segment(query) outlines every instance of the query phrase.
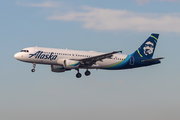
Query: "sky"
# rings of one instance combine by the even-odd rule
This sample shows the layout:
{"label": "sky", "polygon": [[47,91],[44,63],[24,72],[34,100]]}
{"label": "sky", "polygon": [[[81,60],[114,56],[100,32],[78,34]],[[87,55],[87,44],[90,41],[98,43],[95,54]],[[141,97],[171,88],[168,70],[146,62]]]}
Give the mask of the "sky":
{"label": "sky", "polygon": [[[5,120],[75,120],[171,120],[180,120],[180,112],[180,79],[179,75],[180,67],[179,62],[180,40],[180,0],[97,0],[4,0],[0,2],[0,48],[1,52],[0,87],[0,119]],[[85,70],[79,70],[82,74],[82,78],[78,79],[75,76],[77,71],[73,70],[62,73],[52,73],[49,65],[36,65],[36,73],[31,73],[32,64],[18,61],[14,58],[14,54],[26,47],[32,47],[34,46],[67,49],[106,52],[111,52],[117,50],[123,50],[123,54],[131,54],[149,37],[151,33],[159,33],[160,35],[153,58],[160,57],[165,57],[160,64],[152,66],[127,70],[108,71],[104,70],[91,70],[91,75],[87,77],[84,74]]]}

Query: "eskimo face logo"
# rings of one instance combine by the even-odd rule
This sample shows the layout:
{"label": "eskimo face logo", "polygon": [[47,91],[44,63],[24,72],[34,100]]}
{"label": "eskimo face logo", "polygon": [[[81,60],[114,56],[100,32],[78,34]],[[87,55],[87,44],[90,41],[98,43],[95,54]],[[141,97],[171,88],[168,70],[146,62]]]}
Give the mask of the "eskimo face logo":
{"label": "eskimo face logo", "polygon": [[146,41],[144,48],[143,46],[144,53],[146,56],[152,54],[154,49],[154,44],[152,42],[148,41],[147,43]]}

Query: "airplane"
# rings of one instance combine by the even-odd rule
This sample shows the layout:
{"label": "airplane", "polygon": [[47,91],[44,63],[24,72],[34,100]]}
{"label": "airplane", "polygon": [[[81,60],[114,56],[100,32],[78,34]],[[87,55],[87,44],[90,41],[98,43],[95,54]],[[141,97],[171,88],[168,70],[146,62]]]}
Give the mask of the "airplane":
{"label": "airplane", "polygon": [[155,50],[156,45],[158,40],[159,34],[152,33],[150,36],[137,50],[131,54],[128,55],[124,54],[116,54],[118,53],[122,53],[122,49],[121,51],[115,51],[107,53],[98,52],[94,51],[81,51],[77,50],[61,49],[48,48],[40,47],[30,47],[22,49],[22,50],[14,55],[15,59],[19,60],[20,61],[31,63],[33,64],[33,69],[30,71],[35,72],[35,68],[36,64],[43,64],[50,65],[51,67],[51,71],[54,72],[63,72],[68,71],[73,69],[77,70],[76,78],[81,78],[82,74],[79,71],[79,69],[86,69],[85,74],[87,76],[88,76],[92,73],[88,70],[91,69],[95,69],[114,70],[129,69],[147,66],[153,65],[161,63],[160,59],[164,59],[163,57],[157,58],[152,58]]}

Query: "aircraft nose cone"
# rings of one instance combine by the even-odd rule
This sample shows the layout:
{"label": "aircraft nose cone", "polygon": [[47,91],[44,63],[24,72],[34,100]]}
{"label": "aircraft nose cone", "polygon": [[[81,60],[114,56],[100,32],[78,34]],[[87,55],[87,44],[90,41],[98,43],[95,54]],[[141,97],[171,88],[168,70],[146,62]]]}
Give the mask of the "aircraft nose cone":
{"label": "aircraft nose cone", "polygon": [[15,59],[17,59],[17,52],[14,56]]}
{"label": "aircraft nose cone", "polygon": [[17,52],[14,56],[15,59],[19,59],[19,54]]}

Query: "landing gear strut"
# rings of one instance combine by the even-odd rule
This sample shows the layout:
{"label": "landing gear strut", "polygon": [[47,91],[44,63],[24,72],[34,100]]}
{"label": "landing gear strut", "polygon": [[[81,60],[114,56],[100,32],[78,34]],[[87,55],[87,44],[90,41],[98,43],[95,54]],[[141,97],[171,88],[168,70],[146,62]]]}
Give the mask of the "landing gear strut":
{"label": "landing gear strut", "polygon": [[79,74],[79,69],[77,69],[78,73],[76,75],[77,78],[80,78],[82,76],[80,72]]}
{"label": "landing gear strut", "polygon": [[33,70],[32,68],[31,72],[35,72],[35,68],[36,64],[34,62],[33,64]]}
{"label": "landing gear strut", "polygon": [[88,76],[92,73],[87,69],[85,73],[86,76]]}

